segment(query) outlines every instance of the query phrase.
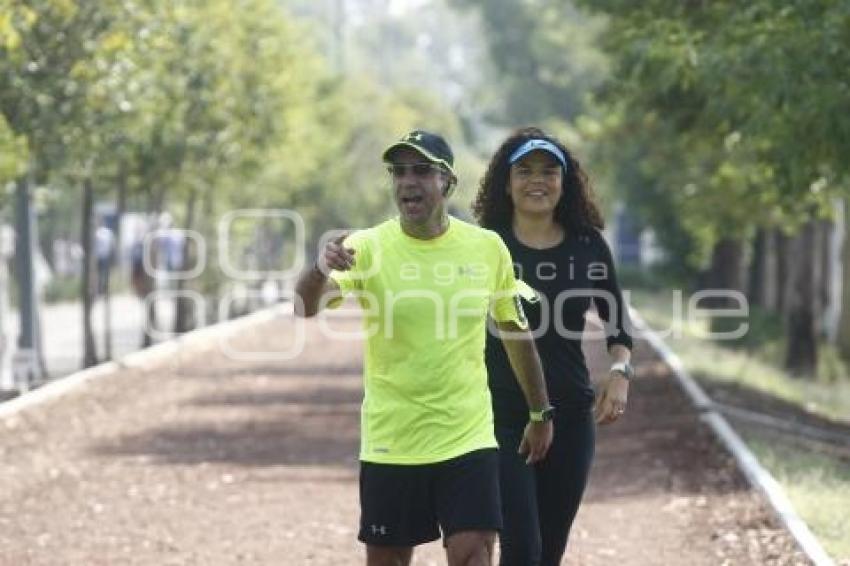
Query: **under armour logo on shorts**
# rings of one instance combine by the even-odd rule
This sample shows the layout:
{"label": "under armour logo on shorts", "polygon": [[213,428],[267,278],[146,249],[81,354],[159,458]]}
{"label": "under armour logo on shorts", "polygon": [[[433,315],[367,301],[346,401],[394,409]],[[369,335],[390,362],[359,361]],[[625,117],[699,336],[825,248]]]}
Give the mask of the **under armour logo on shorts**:
{"label": "under armour logo on shorts", "polygon": [[385,525],[380,525],[380,526],[373,524],[371,526],[371,531],[373,535],[379,534],[383,536],[387,536],[387,529]]}

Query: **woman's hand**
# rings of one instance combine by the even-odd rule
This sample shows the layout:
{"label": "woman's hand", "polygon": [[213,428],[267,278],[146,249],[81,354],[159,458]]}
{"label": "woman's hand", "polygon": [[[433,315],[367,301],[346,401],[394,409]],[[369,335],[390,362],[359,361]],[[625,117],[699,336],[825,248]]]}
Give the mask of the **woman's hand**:
{"label": "woman's hand", "polygon": [[627,405],[629,382],[619,371],[611,371],[603,383],[594,407],[594,412],[597,423],[603,425],[612,423],[619,419],[624,413]]}

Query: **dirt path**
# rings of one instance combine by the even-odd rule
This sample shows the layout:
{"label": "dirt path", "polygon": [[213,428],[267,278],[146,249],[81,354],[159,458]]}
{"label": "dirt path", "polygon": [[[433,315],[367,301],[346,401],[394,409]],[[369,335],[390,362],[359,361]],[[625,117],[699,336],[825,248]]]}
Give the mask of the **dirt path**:
{"label": "dirt path", "polygon": [[[0,563],[4,565],[224,565],[235,564],[344,565],[362,563],[363,550],[356,541],[358,409],[361,395],[360,344],[353,340],[322,341],[315,321],[306,325],[308,349],[293,361],[238,361],[225,356],[218,347],[152,372],[128,371],[91,383],[62,399],[0,422]],[[590,489],[574,530],[566,563],[586,565],[616,564],[631,565],[803,564],[807,563],[693,412],[663,367],[642,344],[635,353],[642,367],[625,420],[601,431]],[[230,345],[243,352],[287,349],[295,321],[283,318],[257,327]],[[436,543],[417,549],[414,564],[444,564],[442,548]],[[338,332],[351,332],[359,326],[356,318],[332,322]],[[597,345],[588,352],[597,367],[602,364]]]}

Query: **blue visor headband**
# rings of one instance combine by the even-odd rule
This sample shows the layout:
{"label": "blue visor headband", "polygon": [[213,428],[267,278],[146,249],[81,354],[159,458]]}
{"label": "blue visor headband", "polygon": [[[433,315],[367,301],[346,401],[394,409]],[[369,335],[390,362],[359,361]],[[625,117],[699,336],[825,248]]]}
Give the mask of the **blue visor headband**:
{"label": "blue visor headband", "polygon": [[566,170],[567,166],[566,159],[563,152],[554,144],[544,139],[530,139],[517,148],[510,156],[508,160],[511,165],[531,152],[537,150],[542,150],[547,152],[554,156]]}

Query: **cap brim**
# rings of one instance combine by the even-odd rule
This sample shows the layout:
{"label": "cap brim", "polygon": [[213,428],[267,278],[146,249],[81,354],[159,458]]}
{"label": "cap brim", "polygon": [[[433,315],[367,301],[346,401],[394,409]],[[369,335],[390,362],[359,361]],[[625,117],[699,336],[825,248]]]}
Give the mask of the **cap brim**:
{"label": "cap brim", "polygon": [[561,149],[551,142],[547,140],[539,139],[530,139],[518,147],[508,158],[508,163],[512,165],[529,154],[535,151],[542,151],[552,155],[566,170],[567,166],[566,159]]}
{"label": "cap brim", "polygon": [[562,156],[559,155],[550,149],[545,147],[533,147],[525,150],[515,155],[509,163],[512,165],[528,155],[534,152],[539,151],[547,154],[553,157],[562,167],[566,167],[566,163]]}
{"label": "cap brim", "polygon": [[409,148],[424,156],[429,162],[440,164],[444,166],[453,174],[454,174],[453,166],[444,160],[437,157],[423,148],[411,143],[402,141],[390,145],[384,152],[381,159],[388,164],[390,161],[390,154],[394,151],[401,148]]}

